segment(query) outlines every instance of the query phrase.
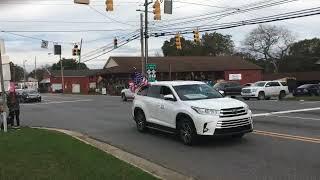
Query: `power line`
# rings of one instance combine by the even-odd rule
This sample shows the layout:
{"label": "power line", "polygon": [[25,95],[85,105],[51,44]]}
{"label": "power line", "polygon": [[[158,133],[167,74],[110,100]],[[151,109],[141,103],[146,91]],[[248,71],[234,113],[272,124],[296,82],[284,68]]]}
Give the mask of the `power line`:
{"label": "power line", "polygon": [[[270,1],[264,4],[261,4],[261,2],[258,6],[254,6],[236,10],[230,11],[223,11],[219,14],[220,13],[211,14],[207,14],[201,15],[205,17],[198,16],[195,18],[186,20],[186,21],[179,22],[168,24],[163,25],[153,26],[153,28],[169,27],[178,25],[182,24],[185,25],[189,23],[192,23],[194,26],[194,23],[205,23],[202,21],[215,19],[218,18],[222,19],[221,18],[233,15],[250,11],[257,10],[278,5],[289,3],[298,0],[283,0],[275,2]],[[179,19],[180,21],[184,19]]]}
{"label": "power line", "polygon": [[[114,21],[108,21],[110,22],[106,21],[57,21],[41,20],[0,20],[0,22],[9,23],[49,23],[66,24],[102,24],[111,23]],[[128,22],[140,22],[138,21],[125,21]]]}
{"label": "power line", "polygon": [[97,13],[105,17],[105,18],[109,18],[108,19],[118,23],[121,24],[123,24],[129,26],[136,27],[136,26],[123,22],[119,21],[108,16],[107,16],[98,10],[92,7],[92,6],[88,6]]}
{"label": "power line", "polygon": [[74,42],[68,42],[56,41],[43,39],[31,36],[28,36],[20,34],[9,32],[0,30],[0,32],[5,33],[12,35],[21,37],[26,38],[37,40],[41,41],[43,40],[56,44],[74,44]]}
{"label": "power line", "polygon": [[[240,21],[228,23],[216,24],[215,26],[211,26],[209,25],[204,27],[200,27],[199,32],[206,32],[233,28],[242,26],[258,24],[272,22],[280,21],[305,17],[319,15],[320,13],[320,7],[315,7],[317,8],[313,8],[296,11],[269,16],[258,18]],[[177,31],[173,32],[171,31],[152,33],[151,35],[156,37],[159,36],[165,36],[172,35],[176,34]],[[192,33],[193,29],[194,28],[190,29],[181,29],[179,30],[180,34],[187,34]]]}
{"label": "power line", "polygon": [[92,58],[88,59],[82,62],[85,62],[83,63],[90,61],[91,61],[106,54],[115,50],[118,49],[118,48],[123,46],[134,40],[139,38],[140,37],[135,37],[135,38],[128,40],[122,44],[120,45],[117,46],[119,47],[111,49],[100,54]]}
{"label": "power line", "polygon": [[19,33],[34,33],[38,32],[49,33],[61,33],[59,32],[68,33],[75,33],[79,32],[77,33],[84,32],[106,32],[121,31],[125,31],[128,29],[93,29],[91,30],[4,30],[1,32],[7,32],[14,33],[18,32]]}

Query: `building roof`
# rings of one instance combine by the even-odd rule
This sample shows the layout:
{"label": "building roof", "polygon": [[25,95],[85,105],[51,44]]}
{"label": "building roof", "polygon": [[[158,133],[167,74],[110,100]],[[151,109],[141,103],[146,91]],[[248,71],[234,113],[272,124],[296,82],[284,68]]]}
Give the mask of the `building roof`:
{"label": "building roof", "polygon": [[[102,70],[100,69],[95,69],[93,70],[64,70],[63,73],[64,77],[84,77],[93,76],[97,74]],[[61,71],[59,70],[55,70],[50,72],[51,74],[51,76],[57,77],[61,77]]]}
{"label": "building roof", "polygon": [[320,71],[312,71],[310,72],[300,72],[282,73],[264,74],[263,77],[264,80],[273,80],[285,78],[294,78],[298,81],[309,81],[320,80]]}
{"label": "building roof", "polygon": [[[169,72],[170,67],[171,65],[171,72],[188,72],[211,71],[239,70],[262,70],[262,68],[254,64],[244,60],[240,57],[236,56],[173,56],[169,57],[149,57],[148,63],[155,64],[157,65],[157,72]],[[134,67],[139,71],[141,68],[141,57],[110,57],[104,67],[107,70],[112,73],[125,73],[132,72]]]}
{"label": "building roof", "polygon": [[204,82],[198,81],[156,81],[158,82],[153,82],[150,84],[155,85],[161,85],[176,86],[184,85],[199,84],[205,84]]}

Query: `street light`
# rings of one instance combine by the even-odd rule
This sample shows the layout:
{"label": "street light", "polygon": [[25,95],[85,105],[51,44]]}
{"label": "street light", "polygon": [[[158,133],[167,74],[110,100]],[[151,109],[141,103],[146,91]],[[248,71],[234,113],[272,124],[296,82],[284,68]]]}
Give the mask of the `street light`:
{"label": "street light", "polygon": [[25,88],[26,84],[26,72],[25,63],[28,61],[26,60],[23,61],[24,75],[24,85],[23,90]]}

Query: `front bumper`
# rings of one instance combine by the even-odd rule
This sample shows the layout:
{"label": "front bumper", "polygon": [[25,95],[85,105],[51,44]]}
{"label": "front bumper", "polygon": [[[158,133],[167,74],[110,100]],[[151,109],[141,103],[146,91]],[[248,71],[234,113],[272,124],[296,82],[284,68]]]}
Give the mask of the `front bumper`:
{"label": "front bumper", "polygon": [[252,114],[250,109],[246,115],[226,118],[221,118],[218,116],[204,116],[198,115],[195,121],[196,130],[198,135],[211,136],[217,136],[237,134],[248,133],[253,131],[253,125]]}
{"label": "front bumper", "polygon": [[258,97],[258,94],[255,92],[245,93],[241,92],[241,96],[244,97]]}

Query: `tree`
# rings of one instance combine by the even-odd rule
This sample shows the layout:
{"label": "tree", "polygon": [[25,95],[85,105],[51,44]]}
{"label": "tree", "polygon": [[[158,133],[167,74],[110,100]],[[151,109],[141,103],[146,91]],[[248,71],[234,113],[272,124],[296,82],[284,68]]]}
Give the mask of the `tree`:
{"label": "tree", "polygon": [[200,46],[193,43],[193,41],[187,40],[185,38],[181,37],[181,41],[182,49],[180,50],[177,49],[175,43],[175,38],[171,38],[169,41],[165,41],[162,47],[163,55],[166,56],[200,56],[201,54],[201,50]]}
{"label": "tree", "polygon": [[317,60],[318,62],[320,58],[320,39],[315,38],[313,39],[308,39],[293,43],[290,47],[289,50],[289,54],[280,64],[280,71],[284,72],[315,71],[320,71],[320,65],[316,64]]}
{"label": "tree", "polygon": [[202,36],[202,40],[203,54],[206,55],[214,56],[223,55],[229,55],[233,53],[234,49],[234,43],[231,38],[233,36],[229,35],[223,35],[219,33],[214,32],[214,33],[206,34]]}
{"label": "tree", "polygon": [[202,36],[202,42],[199,44],[193,42],[193,40],[186,40],[186,39],[182,37],[181,39],[182,49],[177,51],[175,43],[175,38],[171,38],[169,41],[165,41],[162,47],[162,49],[164,56],[209,56],[228,55],[232,54],[234,46],[234,44],[232,40],[230,35],[223,35],[219,33],[209,33],[211,34],[206,34]]}
{"label": "tree", "polygon": [[[45,67],[41,67],[43,68],[37,68],[36,70],[36,78],[39,82],[42,81],[45,74],[48,73],[48,69]],[[34,70],[28,74],[28,77],[32,77],[33,79],[35,77],[34,75],[35,71]]]}
{"label": "tree", "polygon": [[273,66],[275,72],[279,72],[279,64],[285,57],[288,53],[290,46],[294,40],[292,33],[288,30],[282,27],[273,26],[269,25],[259,25],[258,27],[248,34],[246,38],[244,43],[250,52],[254,53],[257,57],[265,60],[270,62]]}
{"label": "tree", "polygon": [[79,63],[74,59],[67,59],[63,58],[63,59],[57,63],[53,64],[51,68],[51,70],[61,70],[61,66],[60,64],[62,60],[62,64],[64,69],[65,70],[78,70],[76,69],[84,70],[89,68],[84,63],[80,63],[80,66]]}
{"label": "tree", "polygon": [[15,63],[10,62],[10,66],[11,76],[12,81],[16,82],[19,81],[23,80],[24,76],[24,70],[23,68],[19,66],[14,64]]}

